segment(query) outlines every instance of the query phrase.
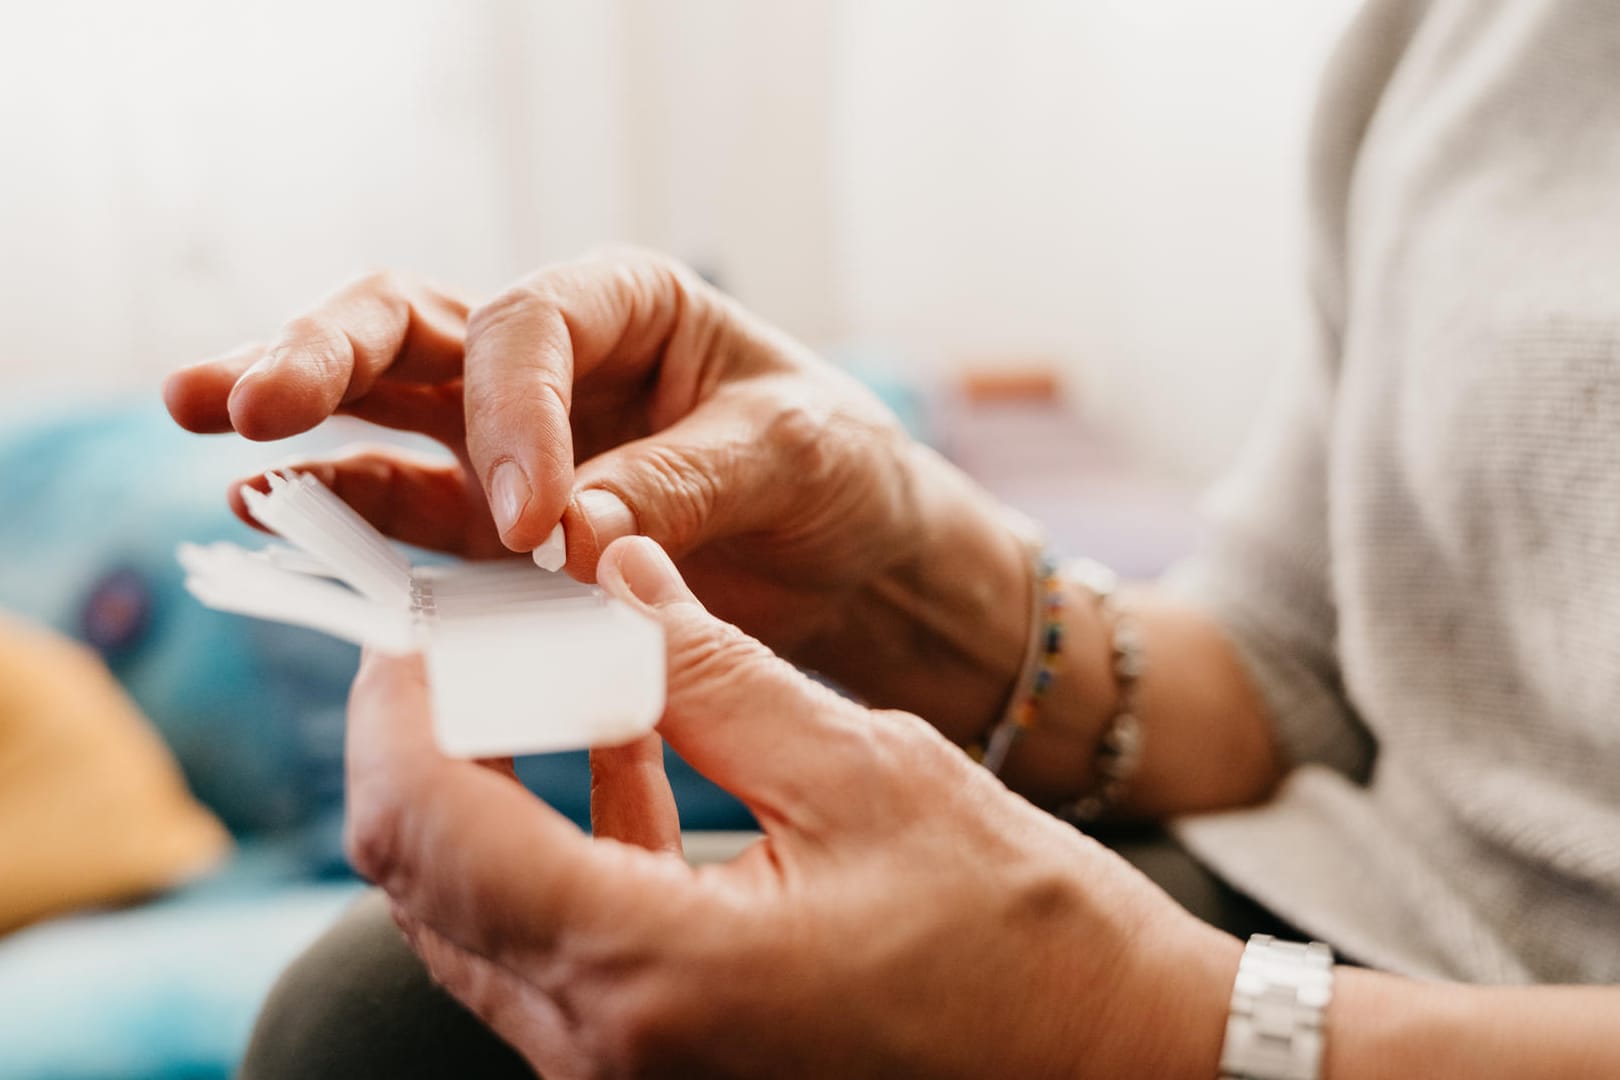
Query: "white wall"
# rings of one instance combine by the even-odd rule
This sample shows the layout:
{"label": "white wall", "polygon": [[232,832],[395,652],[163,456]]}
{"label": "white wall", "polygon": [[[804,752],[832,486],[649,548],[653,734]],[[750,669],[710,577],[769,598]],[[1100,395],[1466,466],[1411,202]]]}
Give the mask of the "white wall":
{"label": "white wall", "polygon": [[833,252],[841,225],[834,217],[829,178],[839,132],[827,104],[836,80],[834,45],[839,6],[819,0],[681,0],[635,0],[622,4],[631,92],[625,132],[634,187],[630,195],[634,239],[676,252],[718,276],[740,299],[808,338],[823,340],[839,336],[846,318],[838,308]]}
{"label": "white wall", "polygon": [[854,338],[879,341],[936,370],[974,354],[1043,353],[1072,366],[1083,397],[1150,457],[1189,476],[1203,477],[1229,455],[1295,322],[1300,141],[1316,68],[1351,0],[834,0],[475,0],[292,0],[253,6],[190,0],[31,5],[0,41],[0,393],[13,397],[89,387],[149,389],[160,370],[273,329],[278,320],[358,272],[386,264],[485,293],[531,266],[613,239],[662,245],[713,270],[744,301],[819,345]]}
{"label": "white wall", "polygon": [[507,188],[482,25],[460,25],[452,4],[350,5],[289,0],[273,5],[228,5],[199,0],[32,6],[0,46],[5,164],[0,185],[0,289],[6,374],[35,373],[48,385],[127,384],[174,364],[273,329],[274,320],[373,264],[391,264],[489,286],[511,259],[506,243]]}
{"label": "white wall", "polygon": [[1351,2],[1149,0],[931,3],[922,0],[850,5],[839,107],[843,137],[839,179],[844,307],[857,333],[900,342],[935,358],[1015,352],[1059,357],[1072,366],[1079,396],[1153,459],[1187,476],[1205,477],[1231,455],[1277,360],[1292,346],[1298,323],[1303,139],[1318,70]]}

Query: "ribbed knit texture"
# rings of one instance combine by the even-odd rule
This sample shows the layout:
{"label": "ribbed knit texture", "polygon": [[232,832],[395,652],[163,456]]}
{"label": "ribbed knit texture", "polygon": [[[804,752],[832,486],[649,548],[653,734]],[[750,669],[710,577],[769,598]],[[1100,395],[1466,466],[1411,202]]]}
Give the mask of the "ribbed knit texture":
{"label": "ribbed knit texture", "polygon": [[1228,625],[1298,766],[1267,806],[1179,822],[1178,835],[1223,875],[1284,917],[1362,961],[1412,974],[1495,982],[1620,982],[1620,3],[1607,0],[1373,0],[1353,25],[1328,74],[1312,148],[1312,278],[1318,332],[1283,399],[1236,472],[1211,498],[1212,544],[1170,582]]}

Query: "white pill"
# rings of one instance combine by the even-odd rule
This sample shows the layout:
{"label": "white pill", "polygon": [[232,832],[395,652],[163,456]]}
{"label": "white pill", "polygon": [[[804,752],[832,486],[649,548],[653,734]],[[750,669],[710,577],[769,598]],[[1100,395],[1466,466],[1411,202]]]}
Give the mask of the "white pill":
{"label": "white pill", "polygon": [[533,550],[533,559],[536,565],[542,569],[555,572],[561,569],[566,561],[566,544],[562,525],[559,521],[543,543]]}

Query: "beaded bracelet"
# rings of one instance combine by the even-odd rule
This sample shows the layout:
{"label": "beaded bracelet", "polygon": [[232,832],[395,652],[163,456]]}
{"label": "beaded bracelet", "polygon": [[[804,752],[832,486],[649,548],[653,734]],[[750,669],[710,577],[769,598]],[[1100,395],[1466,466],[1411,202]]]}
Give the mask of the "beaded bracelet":
{"label": "beaded bracelet", "polygon": [[1018,739],[1033,726],[1041,703],[1052,682],[1063,644],[1063,591],[1055,560],[1040,547],[1032,547],[1033,579],[1033,600],[1031,606],[1031,625],[1025,659],[1004,714],[974,755],[993,774],[999,774]]}
{"label": "beaded bracelet", "polygon": [[1142,637],[1134,619],[1120,607],[1115,596],[1119,581],[1114,572],[1092,560],[1084,559],[1065,564],[1063,576],[1081,585],[1095,596],[1104,617],[1111,625],[1111,670],[1117,686],[1116,707],[1101,736],[1095,758],[1093,782],[1089,790],[1058,810],[1059,816],[1080,823],[1096,822],[1117,804],[1141,763],[1143,731],[1136,713],[1138,684],[1145,667]]}

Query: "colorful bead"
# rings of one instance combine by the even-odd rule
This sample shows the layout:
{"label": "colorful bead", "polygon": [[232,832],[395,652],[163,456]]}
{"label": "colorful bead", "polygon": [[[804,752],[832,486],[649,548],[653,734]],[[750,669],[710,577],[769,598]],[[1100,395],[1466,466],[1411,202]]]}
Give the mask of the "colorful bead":
{"label": "colorful bead", "polygon": [[1058,564],[1048,553],[1042,552],[1034,561],[1036,599],[1032,615],[1039,613],[1039,626],[1033,629],[1032,643],[1038,643],[1040,651],[1032,670],[1026,671],[1002,722],[991,730],[978,757],[993,772],[998,772],[1013,742],[1023,733],[1035,725],[1039,707],[1054,681],[1064,639],[1062,617],[1064,606],[1063,582],[1058,572]]}

